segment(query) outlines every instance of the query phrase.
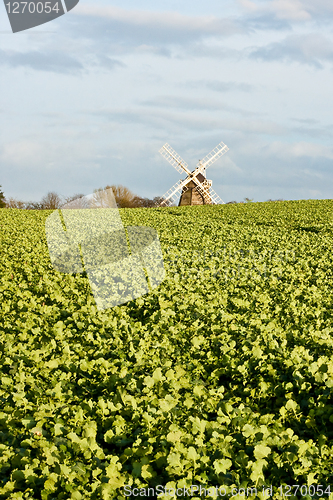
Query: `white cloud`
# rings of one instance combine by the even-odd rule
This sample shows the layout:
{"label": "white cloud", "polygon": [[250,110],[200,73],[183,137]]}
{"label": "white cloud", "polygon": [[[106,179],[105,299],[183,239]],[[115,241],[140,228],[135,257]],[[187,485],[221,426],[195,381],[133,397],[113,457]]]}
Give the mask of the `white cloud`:
{"label": "white cloud", "polygon": [[225,103],[217,101],[216,99],[202,98],[198,97],[194,98],[179,96],[160,96],[141,102],[140,104],[151,107],[160,108],[164,108],[191,111],[197,110],[215,112],[223,111],[244,116],[257,116],[263,113],[253,112],[234,106],[229,105]]}
{"label": "white cloud", "polygon": [[45,146],[43,147],[41,143],[33,141],[25,140],[18,141],[5,144],[0,152],[1,162],[16,166],[32,165],[36,164],[41,156],[45,155],[46,150]]}
{"label": "white cloud", "polygon": [[66,130],[64,130],[59,138],[58,136],[53,140],[32,136],[32,138],[22,138],[4,143],[0,148],[0,162],[18,170],[23,170],[28,169],[35,172],[60,172],[68,171],[68,164],[75,169],[78,164],[82,166],[86,164],[91,165],[97,160],[94,144],[88,141],[83,141],[81,144],[76,141],[66,140]]}
{"label": "white cloud", "polygon": [[275,155],[285,159],[292,157],[299,157],[320,158],[333,159],[333,148],[325,145],[301,141],[302,142],[296,142],[292,144],[288,144],[280,142],[274,142],[267,148],[267,152],[271,155]]}
{"label": "white cloud", "polygon": [[297,20],[301,20],[302,21],[311,19],[311,15],[302,4],[302,2],[297,0],[273,0],[271,9],[276,13],[278,18],[284,19]]}
{"label": "white cloud", "polygon": [[310,20],[312,16],[304,4],[301,0],[272,0],[264,2],[264,4],[259,4],[253,1],[249,0],[239,0],[239,2],[244,9],[250,12],[258,15],[267,14],[273,14],[278,19],[294,21],[305,21]]}
{"label": "white cloud", "polygon": [[251,58],[267,61],[279,60],[280,61],[296,61],[300,63],[307,64],[318,68],[322,68],[324,62],[333,62],[333,42],[324,35],[315,33],[301,35],[292,35],[285,38],[284,40],[259,47],[254,48],[247,50]]}
{"label": "white cloud", "polygon": [[260,8],[259,5],[254,2],[250,0],[238,0],[238,3],[245,9],[251,12],[258,12]]}
{"label": "white cloud", "polygon": [[274,121],[248,118],[249,119],[226,118],[221,110],[218,115],[206,114],[195,112],[183,112],[167,111],[160,109],[155,109],[139,108],[137,109],[113,109],[91,112],[92,115],[107,119],[112,123],[135,125],[142,124],[155,130],[159,129],[169,133],[170,129],[177,130],[180,132],[197,130],[203,132],[214,132],[224,130],[243,132],[248,134],[281,135],[285,135],[288,130],[284,127]]}
{"label": "white cloud", "polygon": [[270,15],[277,19],[290,21],[293,22],[306,22],[318,20],[322,20],[327,21],[333,13],[333,5],[331,0],[267,0],[263,1],[253,0],[238,0],[238,4],[251,16],[261,16]]}
{"label": "white cloud", "polygon": [[79,15],[91,18],[98,18],[102,20],[120,24],[127,26],[137,27],[146,30],[147,28],[153,32],[158,36],[162,36],[166,34],[173,34],[177,32],[179,37],[185,36],[191,32],[196,38],[205,35],[210,35],[229,36],[238,32],[242,31],[240,27],[230,19],[213,16],[194,16],[181,14],[177,12],[156,12],[140,10],[130,10],[114,7],[102,7],[90,5],[79,4],[75,12]]}
{"label": "white cloud", "polygon": [[306,21],[311,19],[311,15],[308,11],[304,6],[302,1],[296,0],[274,0],[269,2],[269,5],[265,7],[267,11],[275,14],[278,19],[286,19],[296,21]]}
{"label": "white cloud", "polygon": [[[226,92],[238,91],[245,92],[250,92],[255,90],[256,88],[255,86],[247,83],[241,82],[242,83],[236,82],[232,82],[212,81],[206,81],[201,84],[212,90],[223,93]],[[192,83],[195,84],[195,82]]]}
{"label": "white cloud", "polygon": [[37,50],[22,52],[15,50],[0,50],[0,66],[8,66],[13,68],[20,67],[29,68],[34,70],[52,72],[66,74],[75,74],[79,73],[83,70],[83,66],[79,60],[71,55],[69,55],[62,51],[39,51]]}
{"label": "white cloud", "polygon": [[243,173],[244,170],[236,164],[236,162],[232,159],[231,159],[230,155],[225,155],[223,158],[223,163],[221,166],[221,162],[218,166],[212,165],[207,172],[207,178],[209,178],[209,172],[218,171],[216,170],[221,170],[221,175],[239,174]]}

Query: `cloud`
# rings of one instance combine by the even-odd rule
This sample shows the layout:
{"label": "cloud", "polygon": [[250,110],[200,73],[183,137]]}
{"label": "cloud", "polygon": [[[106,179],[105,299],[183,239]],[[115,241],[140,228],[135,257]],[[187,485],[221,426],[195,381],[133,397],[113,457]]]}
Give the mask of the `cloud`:
{"label": "cloud", "polygon": [[293,28],[292,24],[290,21],[283,19],[279,19],[275,16],[270,13],[259,13],[256,15],[248,15],[243,18],[243,24],[247,30],[254,34],[259,31],[291,31]]}
{"label": "cloud", "polygon": [[201,81],[202,85],[204,85],[208,88],[217,92],[222,92],[220,93],[235,91],[247,92],[251,92],[255,90],[256,88],[255,86],[247,83],[230,82],[212,81],[206,81],[208,82]]}
{"label": "cloud", "polygon": [[257,59],[265,61],[287,61],[291,62],[295,61],[300,63],[309,65],[318,68],[322,68],[324,62],[333,62],[333,42],[321,34],[312,33],[304,35],[292,35],[279,42],[272,43],[265,46],[249,49],[249,57],[253,59]]}
{"label": "cloud", "polygon": [[287,28],[294,24],[306,24],[310,22],[325,23],[332,21],[333,8],[333,4],[331,0],[300,0],[272,0],[268,1],[248,0],[238,0],[238,3],[246,13],[246,18],[251,25],[259,27],[268,28],[270,24],[272,28]]}
{"label": "cloud", "polygon": [[278,136],[288,134],[288,129],[270,120],[252,119],[240,119],[219,117],[212,117],[211,111],[207,114],[195,112],[181,112],[159,109],[137,108],[139,109],[117,109],[93,111],[89,114],[105,119],[114,124],[138,125],[143,125],[154,130],[160,130],[169,135],[171,130],[175,133],[183,133],[193,131],[200,131],[200,133],[223,131],[244,132],[247,134],[258,134]]}
{"label": "cloud", "polygon": [[11,165],[20,166],[34,164],[39,157],[45,153],[45,150],[40,143],[34,141],[24,140],[14,142],[5,144],[2,149],[0,153],[1,160],[4,164],[7,163]]}
{"label": "cloud", "polygon": [[13,68],[24,67],[39,71],[43,71],[50,72],[68,74],[79,74],[83,69],[83,65],[79,60],[63,52],[48,51],[46,52],[34,51],[22,52],[10,50],[0,50],[0,66],[8,66]]}
{"label": "cloud", "polygon": [[90,57],[87,57],[85,63],[85,68],[88,69],[88,67],[99,67],[103,68],[107,70],[113,70],[117,68],[126,68],[127,66],[126,64],[121,61],[118,60],[113,58],[106,54],[102,53],[100,54],[91,54]]}
{"label": "cloud", "polygon": [[[210,170],[206,172],[212,172],[212,175],[215,175],[215,172],[223,168],[222,172],[224,177],[227,175],[238,173],[236,174],[243,174],[244,170],[244,169],[240,168],[230,156],[226,155],[223,158],[223,164],[221,168],[221,163],[217,164],[219,165],[214,164],[208,169]],[[209,179],[209,173],[207,175]]]}
{"label": "cloud", "polygon": [[319,124],[319,121],[315,119],[302,119],[294,118],[291,120],[298,122],[302,124],[311,125],[315,125]]}
{"label": "cloud", "polygon": [[269,9],[276,14],[278,19],[285,19],[297,21],[306,21],[310,19],[311,15],[302,1],[298,0],[274,0],[270,2]]}
{"label": "cloud", "polygon": [[[320,68],[323,61],[331,60],[333,53],[333,43],[321,34],[292,35],[281,41],[271,43],[265,46],[246,47],[248,39],[236,45],[225,44],[226,40],[238,35],[253,35],[258,30],[291,30],[293,22],[312,19],[303,0],[271,0],[263,5],[250,0],[239,1],[248,13],[244,16],[233,17],[201,16],[186,15],[175,12],[162,12],[126,9],[115,7],[105,7],[79,4],[73,15],[64,24],[72,53],[79,54],[78,61],[92,60],[94,66],[112,69],[123,64],[116,58],[130,54],[182,59],[201,58],[227,59],[240,62],[248,57],[267,61],[271,60],[296,61]],[[210,89],[225,92],[228,88],[226,83],[210,82]],[[239,84],[236,90],[249,91],[249,86]],[[73,43],[69,40],[80,40],[81,44]],[[66,39],[64,30],[62,40]],[[67,45],[63,42],[64,51]]]}
{"label": "cloud", "polygon": [[57,33],[57,50],[54,49],[54,37],[30,38],[27,32],[27,44],[30,50],[14,50],[10,47],[0,50],[0,64],[12,67],[26,67],[39,71],[70,74],[79,74],[90,69],[102,68],[108,71],[125,66],[124,62],[120,60],[124,55],[133,54],[139,56],[150,55],[167,58],[213,57],[218,58],[241,57],[240,51],[217,45],[208,44],[210,40],[220,41],[237,34],[246,33],[246,29],[237,18],[186,15],[176,12],[160,12],[88,5],[80,3],[72,14],[61,19],[61,29]]}
{"label": "cloud", "polygon": [[[230,50],[223,47],[207,47],[207,41],[215,39],[224,40],[235,35],[249,32],[240,19],[214,16],[200,16],[186,15],[176,12],[162,12],[126,9],[115,7],[107,7],[79,4],[71,16],[67,16],[63,23],[62,37],[67,36],[68,40],[81,40],[81,50],[78,44],[74,44],[75,50],[92,54],[104,54],[112,57],[130,54],[149,54],[166,57],[188,58],[193,56],[202,57],[209,55],[216,57],[230,57]],[[239,51],[235,51],[236,56]],[[69,44],[73,47],[73,43]]]}
{"label": "cloud", "polygon": [[[104,53],[97,53],[72,55],[66,54],[65,47],[62,50],[54,51],[47,48],[25,52],[10,50],[0,50],[0,66],[5,66],[13,68],[23,67],[38,71],[53,72],[51,73],[77,75],[81,74],[92,67],[102,67],[108,70],[113,70],[117,68],[126,67],[124,63]],[[72,49],[71,54],[76,53]]]}
{"label": "cloud", "polygon": [[181,48],[181,51],[178,52],[174,49],[173,56],[179,59],[184,59],[186,60],[196,58],[205,58],[226,59],[240,61],[243,57],[243,50],[235,49],[225,46],[220,45],[218,40],[215,41],[218,43],[207,43],[206,39],[200,42],[196,42],[184,44]]}
{"label": "cloud", "polygon": [[[322,68],[322,61],[331,60],[333,52],[332,43],[322,35],[318,34],[291,36],[282,41],[272,43],[262,47],[242,48],[237,42],[237,46],[226,46],[225,41],[237,35],[253,35],[258,29],[265,30],[277,29],[282,30],[291,29],[293,23],[314,19],[317,14],[317,5],[307,0],[272,0],[265,2],[249,0],[238,0],[245,14],[226,17],[210,15],[188,15],[170,11],[163,12],[91,5],[80,3],[72,14],[63,18],[57,41],[57,50],[54,50],[54,40],[43,39],[35,41],[40,49],[23,52],[0,49],[0,65],[15,67],[26,67],[40,71],[69,74],[79,74],[90,69],[102,68],[108,71],[127,66],[119,58],[128,54],[144,55],[148,54],[160,57],[184,59],[195,58],[206,58],[227,59],[241,62],[248,57],[264,60],[291,60]],[[248,92],[253,90],[247,83],[213,82],[207,83],[206,87],[219,92],[234,90]],[[333,13],[333,7],[328,0],[319,0],[318,8],[324,20],[324,13]]]}
{"label": "cloud", "polygon": [[[30,172],[39,173],[44,173],[55,172],[67,173],[69,168],[73,167],[72,163],[83,165],[84,164],[94,164],[96,161],[96,156],[95,147],[92,141],[85,140],[81,142],[76,142],[66,141],[66,131],[63,131],[63,135],[52,140],[43,137],[43,134],[37,136],[37,134],[33,135],[29,138],[23,137],[0,144],[0,163],[23,173],[28,168]],[[77,159],[73,162],[73,158]]]}
{"label": "cloud", "polygon": [[[276,141],[263,137],[250,137],[246,134],[225,134],[224,139],[230,150],[224,158],[221,172],[217,168],[212,177],[214,182],[213,187],[224,200],[242,200],[245,196],[259,200],[275,199],[279,198],[288,199],[304,199],[316,197],[330,198],[329,192],[333,177],[332,161],[333,149],[313,142],[299,141],[288,143],[289,135],[284,139]],[[225,172],[224,167],[228,156],[241,170],[241,172]]]}
{"label": "cloud", "polygon": [[269,14],[274,15],[277,19],[297,21],[303,21],[311,19],[311,15],[306,7],[302,1],[298,0],[270,0],[269,2],[265,2],[265,4],[259,4],[253,1],[249,0],[239,0],[239,4],[246,10],[251,13],[256,15]]}
{"label": "cloud", "polygon": [[253,112],[223,103],[217,101],[213,99],[201,98],[192,98],[177,96],[161,96],[153,99],[142,101],[140,104],[144,106],[173,109],[181,109],[187,111],[195,110],[202,111],[224,111],[230,113],[235,113],[240,114],[243,116],[257,116],[263,113]]}
{"label": "cloud", "polygon": [[294,135],[296,133],[298,137],[300,136],[305,137],[305,136],[313,138],[318,138],[318,140],[323,140],[324,138],[328,138],[332,139],[333,133],[333,127],[329,125],[327,126],[317,126],[313,125],[315,126],[309,126],[293,127],[291,130]]}
{"label": "cloud", "polygon": [[[86,18],[93,30],[96,26],[96,22],[101,28],[110,28],[105,34],[110,40],[120,36],[122,40],[126,39],[144,44],[152,41],[157,42],[176,44],[177,43],[209,36],[227,37],[245,31],[238,21],[226,18],[221,18],[214,16],[193,16],[181,14],[177,12],[158,12],[138,10],[129,10],[116,7],[102,7],[80,4],[75,11],[76,15],[81,18]],[[89,32],[84,31],[88,37]],[[87,23],[83,23],[85,27]]]}
{"label": "cloud", "polygon": [[298,158],[303,157],[314,158],[318,159],[323,158],[331,160],[333,159],[333,148],[325,145],[301,141],[290,144],[279,142],[272,142],[266,150],[269,155],[276,155],[282,158],[286,159],[291,157]]}
{"label": "cloud", "polygon": [[287,142],[287,140],[269,140],[258,136],[255,141],[248,139],[245,135],[235,143],[234,147],[230,149],[235,151],[236,155],[243,157],[247,156],[249,160],[253,158],[261,158],[260,162],[264,163],[268,161],[280,162],[280,168],[297,160],[301,161],[306,160],[318,160],[320,165],[321,160],[333,160],[333,147],[318,143],[309,141],[301,141]]}

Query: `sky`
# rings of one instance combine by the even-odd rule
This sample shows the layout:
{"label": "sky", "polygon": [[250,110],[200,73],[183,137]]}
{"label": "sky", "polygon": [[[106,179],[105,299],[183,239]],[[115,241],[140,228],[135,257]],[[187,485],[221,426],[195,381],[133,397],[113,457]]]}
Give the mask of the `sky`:
{"label": "sky", "polygon": [[65,15],[47,24],[15,34],[11,31],[4,4],[0,5],[0,181],[5,196],[27,201],[38,201],[51,190],[65,197],[76,193],[89,194],[95,189],[113,184],[126,186],[137,195],[151,198],[162,195],[182,177],[158,152],[166,142],[194,169],[198,161],[223,141],[229,148],[228,152],[207,169],[207,178],[212,180],[214,189],[224,202],[240,201],[247,197],[255,201],[333,198],[333,120],[332,116],[333,62],[333,4],[331,0],[208,0],[201,2],[194,0],[118,0],[111,2],[104,0],[80,0],[79,4]]}

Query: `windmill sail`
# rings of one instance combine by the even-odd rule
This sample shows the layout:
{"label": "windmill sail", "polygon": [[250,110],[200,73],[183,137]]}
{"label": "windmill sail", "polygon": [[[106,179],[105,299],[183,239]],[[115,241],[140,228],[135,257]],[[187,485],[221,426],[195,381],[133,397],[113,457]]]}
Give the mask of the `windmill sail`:
{"label": "windmill sail", "polygon": [[183,180],[178,181],[162,198],[158,206],[169,206],[171,200],[176,204],[180,193],[179,205],[223,204],[223,201],[211,187],[212,181],[205,178],[206,169],[227,152],[229,148],[221,141],[203,160],[200,160],[195,169],[191,172],[188,168],[188,164],[172,149],[170,145],[166,143],[159,151],[176,170],[181,173],[186,173],[187,177]]}

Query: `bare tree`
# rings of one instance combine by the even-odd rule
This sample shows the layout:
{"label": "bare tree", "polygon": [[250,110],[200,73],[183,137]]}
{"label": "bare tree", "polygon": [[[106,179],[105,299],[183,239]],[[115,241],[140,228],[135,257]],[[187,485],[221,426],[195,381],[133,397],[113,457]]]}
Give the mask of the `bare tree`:
{"label": "bare tree", "polygon": [[154,204],[153,207],[157,207],[158,206],[163,202],[163,206],[168,207],[170,207],[174,205],[174,204],[171,199],[167,200],[164,198],[160,196],[155,196],[157,197],[154,197],[152,201],[153,201]]}
{"label": "bare tree", "polygon": [[131,207],[134,208],[151,208],[155,206],[158,203],[159,199],[160,198],[151,200],[153,199],[144,198],[137,196],[135,196],[132,201],[131,203]]}
{"label": "bare tree", "polygon": [[65,198],[65,203],[69,203],[74,201],[75,200],[76,200],[85,196],[84,194],[75,194],[71,196]]}
{"label": "bare tree", "polygon": [[[111,188],[116,202],[117,208],[149,208],[158,206],[163,201],[165,201],[165,206],[172,206],[171,200],[166,200],[158,196],[153,199],[143,198],[132,193],[128,188],[121,185],[109,185],[104,188],[95,189],[93,198],[89,198],[82,194],[77,194],[64,198],[60,196],[55,192],[50,192],[42,198],[40,202],[25,202],[11,198],[5,201],[8,208],[16,208],[32,210],[54,210],[62,207],[67,208],[80,208],[109,207],[113,206],[113,197],[109,196],[107,190]],[[1,189],[0,191],[0,202],[1,200]]]}
{"label": "bare tree", "polygon": [[47,195],[42,198],[41,203],[41,208],[45,210],[48,209],[55,209],[59,208],[62,204],[62,200],[60,196],[57,193],[53,192],[49,192]]}
{"label": "bare tree", "polygon": [[[104,189],[105,190],[109,189],[111,188],[113,192],[117,205],[118,208],[129,208],[132,206],[132,202],[136,195],[133,194],[127,187],[120,185],[107,185]],[[103,188],[99,189],[94,191],[97,192],[103,189]]]}
{"label": "bare tree", "polygon": [[157,196],[153,198],[154,203],[154,207],[159,207],[161,204],[161,207],[171,207],[176,206],[171,199],[166,199],[162,196]]}
{"label": "bare tree", "polygon": [[6,200],[6,207],[8,208],[25,209],[26,207],[26,203],[20,200],[15,199],[11,197],[10,198]]}
{"label": "bare tree", "polygon": [[117,208],[117,204],[114,196],[113,191],[111,188],[107,188],[104,190],[99,190],[95,191],[90,203],[91,208]]}
{"label": "bare tree", "polygon": [[43,208],[42,202],[26,202],[24,208],[27,210],[42,210]]}

